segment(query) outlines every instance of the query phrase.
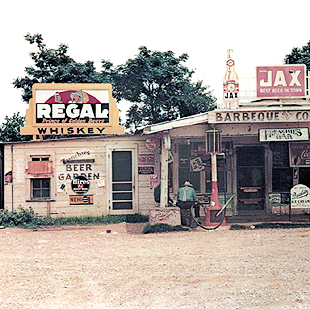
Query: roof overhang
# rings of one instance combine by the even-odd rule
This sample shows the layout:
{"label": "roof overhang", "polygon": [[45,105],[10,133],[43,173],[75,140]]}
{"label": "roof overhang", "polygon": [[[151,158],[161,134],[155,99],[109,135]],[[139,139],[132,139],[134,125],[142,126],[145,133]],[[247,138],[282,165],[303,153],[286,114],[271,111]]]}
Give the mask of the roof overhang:
{"label": "roof overhang", "polygon": [[208,113],[201,113],[203,114],[198,114],[182,118],[175,120],[164,122],[156,124],[149,125],[141,128],[142,134],[152,134],[166,131],[177,128],[184,127],[192,125],[207,123],[208,121]]}

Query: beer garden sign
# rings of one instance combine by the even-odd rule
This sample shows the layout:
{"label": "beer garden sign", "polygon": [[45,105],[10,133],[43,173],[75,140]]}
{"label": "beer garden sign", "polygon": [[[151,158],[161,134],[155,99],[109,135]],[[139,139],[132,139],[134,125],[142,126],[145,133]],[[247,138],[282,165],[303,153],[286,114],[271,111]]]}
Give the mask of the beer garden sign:
{"label": "beer garden sign", "polygon": [[32,90],[33,95],[29,102],[29,107],[26,112],[26,126],[20,128],[21,135],[33,135],[35,139],[36,136],[49,135],[88,135],[111,134],[124,134],[124,127],[119,126],[119,111],[116,106],[116,101],[112,97],[112,86],[109,84],[34,84]]}

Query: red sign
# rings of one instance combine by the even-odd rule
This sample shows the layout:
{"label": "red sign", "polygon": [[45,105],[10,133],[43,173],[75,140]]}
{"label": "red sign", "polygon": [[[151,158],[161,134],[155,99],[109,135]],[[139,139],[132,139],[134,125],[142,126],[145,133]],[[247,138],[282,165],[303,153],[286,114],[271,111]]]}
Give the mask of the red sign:
{"label": "red sign", "polygon": [[305,91],[306,85],[306,65],[284,65],[282,66],[269,66],[257,67],[256,70],[257,97],[262,98],[298,98],[307,96]]}
{"label": "red sign", "polygon": [[146,143],[146,147],[151,150],[155,150],[159,148],[160,144],[160,140],[156,138],[152,137],[151,138],[147,138]]}
{"label": "red sign", "polygon": [[297,166],[302,167],[300,166],[309,167],[310,165],[310,143],[303,142],[305,143],[290,143],[290,166],[292,167]]}

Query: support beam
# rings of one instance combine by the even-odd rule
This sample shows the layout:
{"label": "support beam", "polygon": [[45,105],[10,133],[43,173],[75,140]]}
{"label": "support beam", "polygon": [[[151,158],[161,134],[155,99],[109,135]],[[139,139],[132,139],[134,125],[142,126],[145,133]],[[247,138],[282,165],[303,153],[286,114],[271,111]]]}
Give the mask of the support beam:
{"label": "support beam", "polygon": [[[169,156],[170,140],[169,133],[163,133],[163,134],[161,142],[161,180],[160,178],[161,188],[160,207],[166,207],[168,204],[168,160]],[[167,140],[169,140],[169,145],[167,145]]]}

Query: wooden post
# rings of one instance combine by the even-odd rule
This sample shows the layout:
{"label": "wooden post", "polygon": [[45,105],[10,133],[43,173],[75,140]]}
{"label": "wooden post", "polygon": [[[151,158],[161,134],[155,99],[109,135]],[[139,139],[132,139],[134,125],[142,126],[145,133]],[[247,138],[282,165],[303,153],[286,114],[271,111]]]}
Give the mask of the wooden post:
{"label": "wooden post", "polygon": [[163,133],[161,144],[161,176],[160,180],[161,186],[160,207],[166,207],[168,204],[168,161],[169,155],[170,141],[169,133],[167,136],[167,133]]}

